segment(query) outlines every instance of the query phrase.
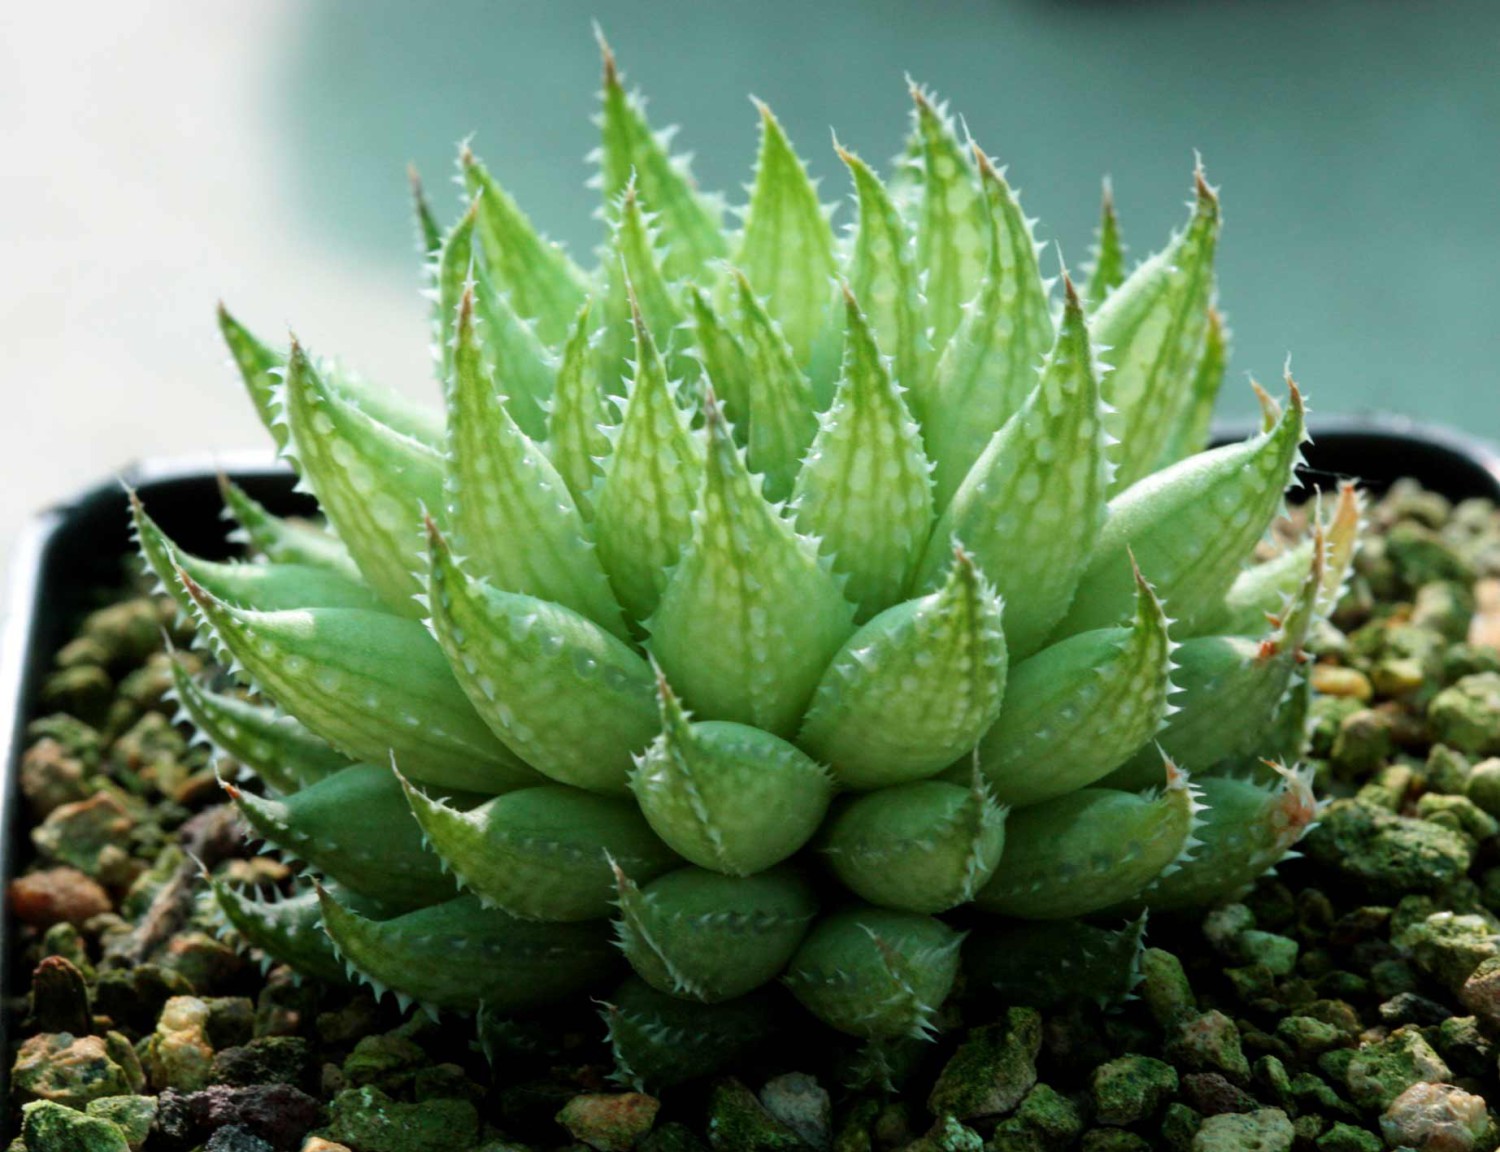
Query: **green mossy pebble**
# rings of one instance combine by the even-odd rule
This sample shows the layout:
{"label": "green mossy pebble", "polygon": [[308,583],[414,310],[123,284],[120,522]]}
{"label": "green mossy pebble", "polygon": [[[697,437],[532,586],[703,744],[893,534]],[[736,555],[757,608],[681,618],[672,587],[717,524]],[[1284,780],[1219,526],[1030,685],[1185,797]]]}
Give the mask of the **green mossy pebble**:
{"label": "green mossy pebble", "polygon": [[[680,1123],[671,1122],[655,1128],[645,1136],[637,1147],[636,1152],[705,1152],[705,1146],[692,1130]],[[835,1152],[844,1152],[841,1148]]]}
{"label": "green mossy pebble", "polygon": [[806,1146],[796,1132],[765,1109],[753,1092],[737,1079],[729,1078],[715,1083],[709,1099],[707,1129],[710,1146],[718,1152],[801,1152]]}
{"label": "green mossy pebble", "polygon": [[1152,1116],[1166,1099],[1177,1091],[1179,1084],[1177,1072],[1170,1064],[1144,1055],[1127,1054],[1099,1066],[1092,1075],[1091,1090],[1097,1119],[1105,1125],[1131,1125]]}
{"label": "green mossy pebble", "polygon": [[1206,1118],[1193,1140],[1192,1152],[1290,1152],[1296,1135],[1292,1122],[1281,1109],[1267,1108],[1248,1113],[1226,1113]]}
{"label": "green mossy pebble", "polygon": [[1294,1110],[1294,1098],[1291,1091],[1291,1082],[1289,1074],[1282,1060],[1274,1055],[1267,1054],[1256,1061],[1253,1068],[1253,1074],[1256,1083],[1271,1102],[1290,1112]]}
{"label": "green mossy pebble", "polygon": [[1395,815],[1357,800],[1341,799],[1329,804],[1302,843],[1308,856],[1321,865],[1366,885],[1377,896],[1383,898],[1418,892],[1437,891],[1464,875],[1472,861],[1473,847],[1465,835],[1430,822]]}
{"label": "green mossy pebble", "polygon": [[1241,1044],[1239,1032],[1233,1020],[1221,1011],[1214,1010],[1198,1014],[1180,1025],[1167,1043],[1167,1056],[1189,1070],[1221,1073],[1233,1082],[1242,1083],[1250,1076],[1250,1067]]}
{"label": "green mossy pebble", "polygon": [[638,1092],[621,1093],[584,1093],[573,1097],[556,1115],[557,1122],[576,1138],[599,1152],[630,1152],[653,1126],[661,1103],[654,1097]]}
{"label": "green mossy pebble", "polygon": [[1384,1039],[1364,1046],[1354,1053],[1347,1068],[1346,1083],[1351,1098],[1356,1105],[1367,1112],[1382,1112],[1411,1085],[1421,1082],[1439,1082],[1451,1079],[1451,1073],[1446,1064],[1418,1030],[1409,1026],[1397,1030]]}
{"label": "green mossy pebble", "polygon": [[1005,1114],[1015,1108],[1037,1080],[1036,1059],[1041,1046],[1042,1018],[1033,1008],[1008,1008],[1004,1022],[972,1029],[942,1071],[928,1099],[928,1109],[935,1116],[955,1116],[962,1120]]}
{"label": "green mossy pebble", "polygon": [[93,1100],[86,1107],[87,1114],[111,1122],[123,1132],[132,1151],[138,1150],[145,1142],[150,1133],[157,1111],[157,1098],[150,1096],[122,1095]]}
{"label": "green mossy pebble", "polygon": [[23,1110],[22,1135],[26,1152],[130,1152],[130,1145],[124,1132],[115,1124],[103,1118],[92,1116],[53,1102],[41,1101],[26,1105]]}
{"label": "green mossy pebble", "polygon": [[42,1033],[28,1038],[19,1048],[11,1073],[11,1090],[19,1101],[44,1100],[79,1110],[95,1099],[131,1093],[142,1087],[144,1078],[134,1050],[124,1037],[114,1032],[103,1038],[96,1036],[76,1037],[68,1033]]}
{"label": "green mossy pebble", "polygon": [[1152,1146],[1146,1138],[1139,1134],[1124,1129],[1112,1127],[1097,1127],[1084,1133],[1081,1143],[1081,1152],[1150,1152]]}
{"label": "green mossy pebble", "polygon": [[1427,720],[1435,739],[1469,755],[1490,756],[1500,752],[1500,673],[1484,672],[1464,677],[1437,694],[1427,706]]}
{"label": "green mossy pebble", "polygon": [[1461,795],[1465,793],[1472,775],[1472,766],[1463,754],[1439,742],[1430,749],[1424,768],[1424,773],[1428,788],[1435,792],[1450,795]]}
{"label": "green mossy pebble", "polygon": [[1243,960],[1248,963],[1265,965],[1276,977],[1288,976],[1294,971],[1299,951],[1299,944],[1289,937],[1252,929],[1241,933],[1235,940],[1236,948]]}
{"label": "green mossy pebble", "polygon": [[352,1053],[343,1061],[342,1072],[351,1087],[374,1085],[387,1092],[398,1091],[410,1083],[416,1071],[429,1061],[425,1051],[413,1041],[397,1032],[363,1037],[357,1042]]}
{"label": "green mossy pebble", "polygon": [[1382,1139],[1368,1130],[1343,1122],[1335,1122],[1315,1141],[1319,1152],[1379,1152],[1384,1146]]}
{"label": "green mossy pebble", "polygon": [[1361,775],[1375,771],[1390,757],[1396,747],[1390,719],[1385,713],[1369,708],[1363,708],[1344,715],[1340,721],[1329,752],[1330,759],[1336,768],[1352,775]]}
{"label": "green mossy pebble", "polygon": [[832,1102],[829,1094],[814,1077],[804,1073],[792,1072],[775,1077],[767,1082],[760,1091],[759,1098],[768,1111],[799,1134],[810,1145],[820,1148],[827,1147],[830,1141],[832,1126]]}
{"label": "green mossy pebble", "polygon": [[903,1148],[901,1152],[984,1152],[985,1142],[980,1135],[950,1115],[939,1120],[923,1135]]}
{"label": "green mossy pebble", "polygon": [[1175,1102],[1168,1105],[1164,1113],[1161,1128],[1162,1142],[1170,1152],[1190,1152],[1195,1137],[1203,1122],[1203,1116],[1190,1106],[1179,1102]]}
{"label": "green mossy pebble", "polygon": [[[1322,1078],[1315,1073],[1303,1072],[1292,1077],[1290,1085],[1291,1095],[1301,1109],[1346,1116],[1353,1118],[1358,1114],[1356,1109],[1346,1101]],[[1341,1050],[1337,1055],[1352,1056],[1352,1050]]]}
{"label": "green mossy pebble", "polygon": [[1142,981],[1138,992],[1157,1024],[1165,1030],[1196,1014],[1197,1010],[1196,999],[1181,963],[1175,955],[1162,949],[1148,948],[1143,951],[1141,958]]}
{"label": "green mossy pebble", "polygon": [[1477,841],[1491,836],[1500,830],[1500,823],[1465,796],[1428,793],[1419,799],[1416,810],[1418,816],[1464,833]]}
{"label": "green mossy pebble", "polygon": [[1343,1046],[1346,1041],[1343,1033],[1335,1026],[1309,1016],[1294,1015],[1282,1018],[1276,1025],[1275,1035],[1303,1059],[1312,1059],[1331,1049]]}
{"label": "green mossy pebble", "polygon": [[1490,816],[1500,817],[1500,758],[1488,758],[1476,764],[1471,771],[1465,787],[1465,795]]}
{"label": "green mossy pebble", "polygon": [[1234,954],[1234,943],[1241,933],[1254,929],[1256,925],[1255,915],[1247,905],[1232,902],[1212,910],[1204,918],[1202,928],[1204,936],[1215,950],[1228,956]]}
{"label": "green mossy pebble", "polygon": [[341,1091],[330,1104],[330,1124],[323,1134],[329,1139],[357,1148],[361,1152],[451,1152],[469,1147],[478,1140],[480,1127],[478,1114],[473,1104],[462,1100],[431,1100],[410,1104],[397,1102],[373,1085]]}
{"label": "green mossy pebble", "polygon": [[1393,937],[1393,942],[1410,953],[1418,968],[1456,993],[1482,962],[1500,955],[1500,936],[1492,919],[1476,914],[1456,914],[1450,910],[1431,914]]}

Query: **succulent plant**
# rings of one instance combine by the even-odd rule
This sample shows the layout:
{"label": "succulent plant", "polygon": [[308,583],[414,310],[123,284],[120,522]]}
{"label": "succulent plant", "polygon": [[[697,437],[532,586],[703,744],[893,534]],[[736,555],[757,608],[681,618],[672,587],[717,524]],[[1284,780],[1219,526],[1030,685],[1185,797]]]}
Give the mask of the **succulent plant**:
{"label": "succulent plant", "polygon": [[975,981],[1013,990],[1022,962],[1102,930],[1074,919],[1135,917],[1121,955],[1140,945],[1143,909],[1203,906],[1239,891],[1282,858],[1313,817],[1308,780],[1295,770],[1307,702],[1302,646],[1337,599],[1356,541],[1360,508],[1352,488],[1274,556],[1264,542],[1300,460],[1305,403],[1291,379],[1284,405],[1261,393],[1265,428],[1245,442],[1204,450],[1227,351],[1212,276],[1220,200],[1198,169],[1187,226],[1127,275],[1110,203],[1087,286],[1044,278],[1047,257],[1005,174],[916,86],[911,141],[891,181],[841,146],[856,208],[841,234],[778,121],[764,104],[750,200],[735,228],[647,120],[606,47],[598,172],[609,232],[593,272],[544,239],[467,146],[460,155],[465,212],[444,232],[416,186],[444,414],[419,407],[291,344],[274,350],[221,310],[221,328],[260,416],[327,524],[278,519],[228,482],[225,502],[256,559],[224,565],[186,555],[135,505],[141,551],[242,690],[177,675],[185,715],[262,789],[227,784],[255,835],[306,865],[310,886],[274,904],[214,884],[226,921],[261,952],[328,979],[356,978],[428,1007],[502,1015],[598,991],[624,1077],[661,1082],[710,1066],[767,1029],[784,991],[833,1028],[875,1041],[929,1035],[973,936]]}

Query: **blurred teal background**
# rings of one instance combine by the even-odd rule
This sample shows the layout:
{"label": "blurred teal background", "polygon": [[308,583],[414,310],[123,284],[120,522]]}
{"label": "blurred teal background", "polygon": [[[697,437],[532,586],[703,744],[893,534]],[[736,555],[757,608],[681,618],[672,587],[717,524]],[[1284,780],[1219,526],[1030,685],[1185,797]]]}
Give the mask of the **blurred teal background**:
{"label": "blurred teal background", "polygon": [[211,313],[217,297],[273,337],[290,326],[319,351],[339,352],[370,375],[434,397],[403,168],[416,161],[448,215],[458,208],[447,182],[457,139],[467,136],[542,227],[587,260],[601,232],[585,182],[599,67],[589,22],[597,16],[658,124],[679,123],[700,180],[741,200],[756,139],[749,92],[771,102],[823,184],[824,199],[847,201],[846,181],[829,148],[830,129],[871,160],[894,155],[907,125],[904,72],[937,88],[1000,161],[1072,268],[1086,263],[1103,173],[1113,177],[1128,244],[1143,257],[1183,220],[1195,147],[1225,198],[1220,294],[1236,337],[1225,414],[1249,412],[1248,372],[1272,382],[1288,354],[1317,411],[1396,410],[1500,438],[1500,323],[1500,5],[1484,0],[1420,4],[1381,0],[867,0],[525,4],[508,0],[264,0],[240,5],[83,0],[71,5],[0,5],[0,129],[8,148],[0,203],[0,550],[27,511],[140,454],[222,451],[264,442],[224,368]]}

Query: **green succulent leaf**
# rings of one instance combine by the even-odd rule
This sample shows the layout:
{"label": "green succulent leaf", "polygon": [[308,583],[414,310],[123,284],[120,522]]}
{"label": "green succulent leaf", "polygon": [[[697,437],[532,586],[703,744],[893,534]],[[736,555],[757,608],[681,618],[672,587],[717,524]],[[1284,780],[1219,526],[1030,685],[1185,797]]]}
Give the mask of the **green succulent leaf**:
{"label": "green succulent leaf", "polygon": [[1158,731],[1168,709],[1173,648],[1162,603],[1136,570],[1136,610],[1129,627],[1093,630],[1074,636],[1040,652],[1011,669],[1000,716],[981,741],[978,753],[981,768],[998,801],[1024,806],[1061,796],[1100,780],[1127,759]]}
{"label": "green succulent leaf", "polygon": [[669,872],[641,887],[617,866],[616,873],[620,918],[616,925],[619,945],[637,974],[657,990],[709,1004],[738,998],[773,980],[782,971],[804,937],[819,908],[808,881],[787,866],[740,878],[694,867]]}
{"label": "green succulent leaf", "polygon": [[406,911],[435,904],[458,894],[440,859],[424,847],[422,833],[408,806],[401,785],[388,765],[357,764],[346,767],[295,793],[278,799],[261,797],[231,785],[224,786],[255,835],[360,894],[380,900],[394,910]]}
{"label": "green succulent leaf", "polygon": [[292,435],[287,451],[295,460],[305,485],[313,492],[367,581],[390,610],[412,618],[421,614],[412,597],[419,591],[420,527],[423,507],[441,507],[443,462],[436,450],[373,419],[330,389],[299,345],[293,343],[283,395],[283,415]]}
{"label": "green succulent leaf", "polygon": [[974,897],[977,908],[1023,919],[1061,919],[1085,915],[1133,898],[1157,878],[1181,865],[1196,845],[1193,835],[1202,807],[1185,773],[1166,761],[1166,786],[1157,794],[1137,794],[1101,788],[1086,788],[1012,812],[1008,827],[1005,854],[992,880]]}
{"label": "green succulent leaf", "polygon": [[708,293],[689,284],[686,289],[694,345],[691,350],[698,360],[719,401],[723,413],[734,431],[737,443],[744,447],[748,440],[752,390],[760,387],[748,352],[736,334],[739,324],[733,324],[719,313]]}
{"label": "green succulent leaf", "polygon": [[1108,463],[1098,377],[1082,307],[1069,281],[1062,325],[1039,382],[1020,408],[989,441],[938,521],[918,570],[917,587],[931,587],[940,579],[952,540],[958,538],[992,578],[1006,606],[1005,638],[1014,659],[1034,654],[1068,610],[1105,516]]}
{"label": "green succulent leaf", "polygon": [[620,602],[635,620],[645,619],[657,605],[671,569],[692,534],[692,515],[703,474],[703,450],[700,440],[692,434],[688,415],[680,408],[654,340],[641,320],[635,322],[636,373],[621,404],[622,424],[613,431],[613,451],[605,464],[605,478],[595,498],[594,530],[600,558]]}
{"label": "green succulent leaf", "polygon": [[1000,714],[1007,672],[1006,642],[1001,626],[1003,605],[967,553],[957,548],[948,577],[940,590],[884,611],[853,635],[834,657],[819,685],[798,738],[799,745],[819,760],[830,764],[841,786],[863,790],[922,779],[935,774],[972,748]]}
{"label": "green succulent leaf", "polygon": [[1210,442],[1213,415],[1226,373],[1229,350],[1229,334],[1218,308],[1210,307],[1202,347],[1184,409],[1171,424],[1171,433],[1153,470],[1159,470],[1206,449]]}
{"label": "green succulent leaf", "polygon": [[1114,624],[1128,610],[1132,596],[1129,560],[1130,551],[1188,635],[1195,628],[1197,617],[1219,602],[1238,574],[1242,560],[1259,540],[1281,507],[1283,492],[1301,458],[1299,447],[1305,436],[1303,399],[1295,384],[1289,380],[1291,402],[1275,427],[1245,441],[1202,453],[1153,475],[1114,498],[1069,613],[1055,635],[1059,637]]}
{"label": "green succulent leaf", "polygon": [[629,635],[625,621],[569,489],[542,449],[513,420],[486,368],[474,322],[473,296],[466,292],[458,310],[454,374],[449,396],[450,419],[445,507],[456,545],[465,553],[470,568],[502,590],[554,601],[594,621],[619,636]]}
{"label": "green succulent leaf", "polygon": [[[848,284],[866,311],[876,343],[892,356],[895,380],[905,389],[920,392],[930,351],[923,326],[919,277],[915,261],[915,239],[889,191],[865,161],[837,145],[836,151],[849,170],[855,185],[859,217],[848,262]],[[849,353],[846,347],[846,373]]]}
{"label": "green succulent leaf", "polygon": [[394,752],[412,778],[435,787],[494,792],[531,784],[541,779],[501,744],[470,706],[437,644],[421,624],[391,615],[348,609],[318,609],[264,613],[239,609],[221,601],[180,573],[196,607],[198,620],[230,660],[307,728],[354,761],[385,762]]}
{"label": "green succulent leaf", "polygon": [[654,834],[630,801],[551,784],[507,793],[466,812],[456,809],[408,785],[405,790],[411,809],[433,849],[463,885],[485,905],[528,920],[579,921],[610,916],[616,891],[610,859],[646,880],[682,863]]}
{"label": "green succulent leaf", "polygon": [[559,603],[495,589],[471,578],[453,556],[445,539],[429,524],[431,564],[428,597],[434,632],[462,689],[490,729],[518,757],[552,780],[596,792],[626,794],[632,754],[646,747],[659,730],[654,677],[646,660],[627,644],[598,625]]}
{"label": "green succulent leaf", "polygon": [[836,342],[830,349],[827,329],[837,267],[826,209],[819,203],[816,187],[768,105],[756,101],[760,117],[760,146],[750,200],[736,261],[758,293],[765,294],[770,315],[778,321],[799,363],[814,365],[810,374],[818,380],[817,360],[838,355]]}
{"label": "green succulent leaf", "polygon": [[184,714],[178,720],[188,719],[217,750],[246,767],[270,787],[282,794],[296,792],[350,765],[350,761],[291,717],[280,715],[274,710],[233,696],[212,692],[196,683],[182,659],[174,656],[171,662],[173,690]]}
{"label": "green succulent leaf", "polygon": [[555,345],[565,340],[573,318],[584,301],[587,279],[561,247],[539,235],[511,196],[497,183],[480,160],[466,146],[461,150],[460,165],[465,186],[478,207],[476,230],[490,275],[517,314],[535,324],[537,334],[544,344]]}
{"label": "green succulent leaf", "polygon": [[[454,338],[456,320],[465,297],[471,296],[475,323],[483,332],[482,352],[486,370],[504,393],[509,413],[527,435],[540,441],[547,433],[547,411],[558,366],[533,327],[516,312],[509,298],[497,290],[475,244],[481,205],[476,201],[449,233],[439,258],[433,322],[434,346],[440,358],[439,370],[451,408],[458,343]],[[451,441],[451,433],[444,433],[435,443],[441,449]]]}
{"label": "green succulent leaf", "polygon": [[852,892],[875,905],[914,912],[939,913],[969,902],[996,871],[1006,842],[1006,810],[997,807],[978,778],[967,788],[940,781],[922,781],[886,788],[849,799],[830,819],[821,848],[834,874]]}
{"label": "green succulent leaf", "polygon": [[[920,181],[916,236],[917,266],[922,273],[934,354],[941,353],[960,325],[966,306],[975,298],[984,279],[993,235],[987,200],[967,149],[960,141],[946,109],[925,89],[912,83],[910,90],[914,105],[911,153]],[[926,406],[919,404],[919,418],[926,417]]]}
{"label": "green succulent leaf", "polygon": [[1107,177],[1104,183],[1100,222],[1096,231],[1095,243],[1083,298],[1090,313],[1097,310],[1110,293],[1120,286],[1126,279],[1125,252],[1116,211],[1111,183]]}
{"label": "green succulent leaf", "polygon": [[419,252],[433,262],[440,254],[443,242],[443,231],[426,195],[422,181],[415,166],[408,165],[408,178],[413,201],[414,216],[417,229],[417,243]]}
{"label": "green succulent leaf", "polygon": [[1130,998],[1142,978],[1142,958],[1147,919],[1144,912],[1118,931],[1073,920],[1013,923],[1000,927],[981,927],[974,932],[965,949],[965,972],[970,988],[989,987],[1006,1003],[1031,1005],[1044,1010],[1079,1002],[1091,1002],[1105,1008],[1117,1007]]}
{"label": "green succulent leaf", "polygon": [[175,575],[179,568],[217,597],[240,606],[262,611],[304,607],[356,608],[371,611],[384,611],[382,603],[364,583],[324,567],[277,563],[213,562],[196,557],[180,550],[148,515],[135,492],[129,491],[133,534],[141,556],[159,581],[159,591],[171,595],[185,613],[192,614],[192,601]]}
{"label": "green succulent leaf", "polygon": [[530,922],[482,905],[472,894],[381,922],[362,916],[319,889],[324,928],[342,960],[380,995],[391,991],[403,1004],[414,1000],[429,1010],[475,1011],[482,1005],[495,1012],[509,1012],[545,1005],[585,991],[609,976],[613,957],[604,923],[566,924]]}
{"label": "green succulent leaf", "polygon": [[755,874],[790,857],[811,838],[822,822],[834,789],[828,773],[799,749],[767,731],[737,723],[718,721],[691,722],[664,678],[658,680],[663,732],[637,760],[630,782],[638,804],[658,836],[689,861],[710,870],[736,876]]}
{"label": "green succulent leaf", "polygon": [[1020,407],[1035,386],[1037,372],[1054,339],[1048,299],[1048,284],[1042,280],[1037,260],[1038,246],[1014,192],[977,145],[974,150],[988,218],[987,259],[976,297],[966,304],[963,318],[938,360],[928,392],[915,400],[929,454],[935,463],[934,476],[937,508],[945,508],[992,437]]}
{"label": "green succulent leaf", "polygon": [[604,1001],[601,1012],[617,1067],[612,1078],[641,1091],[672,1087],[688,1080],[714,1075],[747,1055],[776,1031],[778,1020],[775,999],[765,991],[722,1003],[702,1004],[655,990],[637,976],[631,976]]}
{"label": "green succulent leaf", "polygon": [[1275,775],[1270,784],[1254,779],[1204,777],[1197,781],[1207,806],[1206,818],[1194,834],[1203,843],[1177,871],[1158,880],[1130,904],[1162,911],[1211,906],[1239,896],[1286,855],[1317,816],[1309,775],[1272,764]]}
{"label": "green succulent leaf", "polygon": [[299,564],[332,571],[352,581],[362,580],[359,569],[338,537],[313,523],[276,517],[226,476],[220,474],[219,484],[226,516],[239,526],[230,539],[244,543],[273,563]]}
{"label": "green succulent leaf", "polygon": [[218,307],[217,316],[221,335],[241,376],[246,391],[262,424],[271,435],[279,452],[285,450],[288,440],[288,429],[279,419],[277,394],[285,374],[286,356],[261,341],[234,317],[221,302]]}
{"label": "green succulent leaf", "polygon": [[581,516],[587,521],[593,516],[592,493],[603,474],[602,462],[611,448],[604,430],[616,417],[601,385],[597,343],[591,327],[591,304],[586,302],[579,312],[562,353],[548,415],[546,447],[554,468],[566,483]]}
{"label": "green succulent leaf", "polygon": [[793,958],[783,981],[807,1010],[837,1030],[869,1039],[930,1038],[936,1011],[949,994],[957,975],[963,935],[933,917],[916,913],[857,906],[825,917],[817,924]]}
{"label": "green succulent leaf", "polygon": [[1105,396],[1117,412],[1118,457],[1114,492],[1123,491],[1151,473],[1166,446],[1175,420],[1192,403],[1197,365],[1201,359],[1213,296],[1213,260],[1220,224],[1218,198],[1198,170],[1195,174],[1196,194],[1192,219],[1164,250],[1143,261],[1102,305],[1092,318],[1094,341],[1109,350],[1114,370],[1106,380]]}
{"label": "green succulent leaf", "polygon": [[310,889],[285,898],[267,899],[236,890],[220,877],[210,876],[208,880],[214,901],[230,932],[240,944],[261,953],[267,968],[272,963],[287,964],[296,972],[338,987],[348,982],[344,966],[321,926],[322,913],[316,893]]}
{"label": "green succulent leaf", "polygon": [[646,203],[657,213],[660,233],[665,246],[662,269],[672,281],[701,275],[711,263],[729,255],[722,227],[722,206],[717,198],[700,192],[690,174],[687,157],[673,157],[669,150],[670,132],[654,132],[646,121],[642,98],[625,90],[611,49],[601,41],[603,72],[600,163],[600,181],[606,200],[614,200],[633,179]]}
{"label": "green succulent leaf", "polygon": [[605,254],[606,289],[604,298],[606,327],[601,353],[601,375],[610,383],[627,371],[633,343],[633,317],[639,311],[664,358],[669,376],[674,380],[688,380],[696,375],[698,364],[687,355],[678,331],[683,326],[684,316],[678,290],[665,278],[652,220],[631,181],[609,214],[611,244]]}
{"label": "green succulent leaf", "polygon": [[898,602],[911,581],[914,566],[929,533],[933,516],[930,470],[918,428],[876,346],[874,336],[852,292],[845,287],[846,337],[842,370],[831,407],[819,418],[817,433],[797,476],[792,502],[799,532],[818,538],[836,573],[845,577],[844,595],[856,605],[856,621],[863,622]]}
{"label": "green succulent leaf", "polygon": [[817,554],[815,542],[803,537],[762,495],[712,398],[705,408],[708,444],[706,474],[692,523],[692,537],[649,622],[651,652],[691,707],[709,719],[738,721],[784,737],[794,732],[825,667],[852,631],[853,610]]}
{"label": "green succulent leaf", "polygon": [[757,298],[744,274],[735,274],[738,343],[744,350],[747,373],[748,459],[750,470],[763,476],[763,491],[768,499],[783,500],[789,495],[802,461],[819,427],[812,383],[804,373],[778,325]]}

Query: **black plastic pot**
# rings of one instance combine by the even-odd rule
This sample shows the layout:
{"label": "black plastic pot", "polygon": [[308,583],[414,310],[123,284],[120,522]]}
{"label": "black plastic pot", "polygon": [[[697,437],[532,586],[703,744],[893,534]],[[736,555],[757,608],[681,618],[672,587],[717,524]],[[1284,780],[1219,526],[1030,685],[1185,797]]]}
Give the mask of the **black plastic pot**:
{"label": "black plastic pot", "polygon": [[[17,781],[25,724],[36,712],[39,686],[57,649],[68,639],[81,614],[97,605],[98,595],[119,585],[122,559],[129,554],[128,503],[121,483],[99,486],[40,516],[19,541],[13,558],[0,647],[0,847],[0,883],[8,884],[29,848],[26,821]],[[1500,503],[1500,448],[1467,435],[1398,418],[1315,418],[1303,480],[1310,487],[1329,487],[1349,477],[1378,493],[1401,477],[1410,477],[1453,499],[1484,496]],[[221,468],[272,510],[282,514],[312,511],[308,498],[294,494],[289,473],[258,458],[215,461],[188,460],[141,464],[124,470],[120,477],[140,492],[152,514],[170,536],[191,552],[211,558],[229,554],[216,475]],[[0,1103],[8,1099],[10,1016],[18,990],[14,982],[15,936],[8,908],[0,925]],[[1217,429],[1220,441],[1244,435],[1246,427]]]}

